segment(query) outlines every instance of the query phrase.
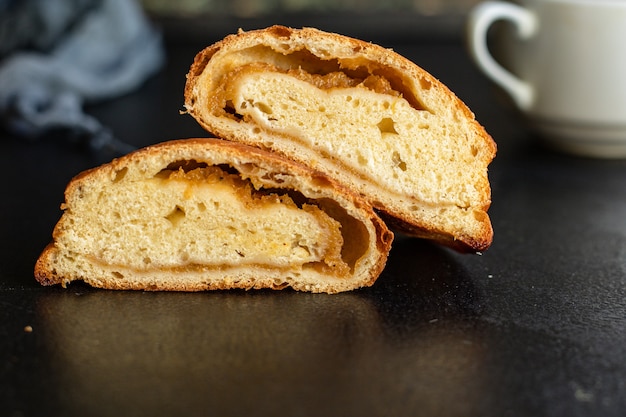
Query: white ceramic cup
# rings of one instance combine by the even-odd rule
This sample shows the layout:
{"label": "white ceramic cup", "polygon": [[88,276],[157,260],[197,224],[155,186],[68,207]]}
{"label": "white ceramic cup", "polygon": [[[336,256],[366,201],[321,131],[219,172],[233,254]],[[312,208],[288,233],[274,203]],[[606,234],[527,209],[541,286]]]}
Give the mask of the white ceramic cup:
{"label": "white ceramic cup", "polygon": [[[516,4],[502,1],[489,1],[478,4],[470,13],[467,29],[469,51],[480,69],[510,95],[516,105],[542,137],[562,150],[587,156],[611,158],[626,158],[626,0],[519,0]],[[488,31],[496,21],[503,21],[510,24],[501,24],[496,41],[498,45],[497,61],[488,50]]]}

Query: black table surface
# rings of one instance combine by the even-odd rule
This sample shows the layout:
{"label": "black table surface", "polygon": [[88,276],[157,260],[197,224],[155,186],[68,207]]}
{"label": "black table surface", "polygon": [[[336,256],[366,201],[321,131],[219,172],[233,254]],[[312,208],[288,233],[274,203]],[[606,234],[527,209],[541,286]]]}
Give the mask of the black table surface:
{"label": "black table surface", "polygon": [[[196,293],[98,291],[78,282],[64,288],[40,286],[33,278],[34,261],[51,237],[66,183],[79,172],[112,159],[110,155],[94,155],[56,140],[28,142],[3,133],[0,139],[0,165],[3,169],[0,257],[0,415],[7,416],[512,416],[626,416],[626,161],[589,159],[565,155],[543,147],[501,96],[471,63],[461,41],[447,40],[386,44],[411,59],[448,85],[472,110],[498,143],[499,153],[490,167],[493,201],[490,213],[496,235],[492,247],[482,254],[460,254],[424,241],[398,236],[394,243],[387,267],[373,287],[336,295],[300,293],[290,290],[227,291]],[[214,40],[197,43],[168,41],[168,64],[137,91],[115,100],[88,106],[88,111],[113,130],[117,136],[138,147],[176,138],[208,136],[188,115],[181,115],[185,74],[196,52]]]}

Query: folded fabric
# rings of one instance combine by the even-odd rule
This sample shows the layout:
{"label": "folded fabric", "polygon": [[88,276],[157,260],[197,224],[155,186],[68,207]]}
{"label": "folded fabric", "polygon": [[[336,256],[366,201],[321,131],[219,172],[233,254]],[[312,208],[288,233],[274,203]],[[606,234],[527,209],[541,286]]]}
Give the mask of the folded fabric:
{"label": "folded fabric", "polygon": [[[132,148],[118,140],[97,120],[83,111],[83,104],[114,98],[131,91],[136,88],[160,68],[164,61],[164,55],[159,34],[150,24],[137,4],[131,0],[101,0],[85,10],[77,22],[70,22],[68,14],[61,11],[53,13],[51,3],[61,6],[69,1],[57,0],[34,0],[29,11],[38,10],[41,16],[48,9],[46,28],[53,27],[57,29],[44,31],[51,37],[58,38],[48,51],[20,48],[10,52],[0,64],[0,121],[5,129],[18,136],[30,139],[40,139],[53,132],[63,132],[62,137],[84,140],[94,149],[110,148],[121,153],[128,152]],[[28,39],[26,35],[15,33],[14,44]],[[31,44],[46,45],[45,39],[32,38]],[[63,35],[58,35],[58,27],[64,25],[69,25]],[[31,30],[27,24],[21,30]]]}

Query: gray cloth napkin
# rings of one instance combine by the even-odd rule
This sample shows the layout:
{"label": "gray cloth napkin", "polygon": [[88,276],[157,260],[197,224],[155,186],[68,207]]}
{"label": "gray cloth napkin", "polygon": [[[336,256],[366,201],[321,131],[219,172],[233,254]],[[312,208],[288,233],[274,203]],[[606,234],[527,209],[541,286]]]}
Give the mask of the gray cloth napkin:
{"label": "gray cloth napkin", "polygon": [[0,62],[0,122],[6,130],[21,137],[34,140],[54,136],[76,141],[85,141],[94,151],[107,148],[119,153],[126,153],[133,148],[114,137],[110,130],[83,110],[84,104],[115,98],[138,87],[164,63],[164,54],[159,34],[146,18],[140,6],[131,0],[0,0],[0,52],[3,56]]}

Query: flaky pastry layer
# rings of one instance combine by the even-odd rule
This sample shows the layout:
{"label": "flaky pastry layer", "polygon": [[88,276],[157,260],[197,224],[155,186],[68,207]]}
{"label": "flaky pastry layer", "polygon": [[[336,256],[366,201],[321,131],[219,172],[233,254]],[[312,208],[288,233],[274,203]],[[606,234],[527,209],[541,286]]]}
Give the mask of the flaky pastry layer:
{"label": "flaky pastry layer", "polygon": [[53,240],[36,264],[36,278],[44,284],[66,284],[73,280],[83,280],[97,287],[120,289],[180,290],[188,291],[221,288],[282,288],[289,286],[299,290],[319,292],[338,292],[371,285],[384,267],[392,235],[367,203],[319,173],[270,153],[246,146],[215,139],[174,141],[146,148],[80,175],[67,186],[63,215],[54,230]]}
{"label": "flaky pastry layer", "polygon": [[299,30],[276,26],[262,30],[237,33],[207,48],[198,54],[189,72],[185,92],[185,108],[205,128],[219,137],[272,150],[323,172],[364,197],[386,216],[391,224],[406,232],[435,240],[462,250],[483,250],[491,244],[493,233],[487,211],[492,200],[486,169],[496,153],[495,144],[467,107],[445,86],[421,68],[390,50],[354,39],[309,28]]}

